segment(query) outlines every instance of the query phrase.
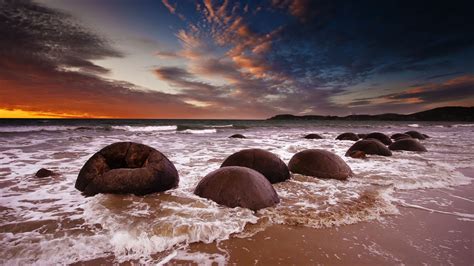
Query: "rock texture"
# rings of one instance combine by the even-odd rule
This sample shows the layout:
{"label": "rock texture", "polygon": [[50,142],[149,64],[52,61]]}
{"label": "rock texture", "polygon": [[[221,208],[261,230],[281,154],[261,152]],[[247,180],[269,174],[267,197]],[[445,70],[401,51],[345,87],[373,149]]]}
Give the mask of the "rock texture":
{"label": "rock texture", "polygon": [[381,142],[386,145],[390,145],[392,142],[392,140],[386,135],[382,133],[378,132],[374,132],[369,134],[364,138],[367,139],[376,139],[380,141]]}
{"label": "rock texture", "polygon": [[347,132],[342,134],[341,134],[335,138],[337,139],[335,140],[348,140],[355,141],[359,140],[359,138],[357,134],[351,132]]}
{"label": "rock texture", "polygon": [[332,179],[345,180],[353,174],[351,168],[346,164],[344,160],[335,154],[328,151],[317,149],[308,149],[295,154],[291,159],[289,163],[289,169],[294,173],[326,179]]}
{"label": "rock texture", "polygon": [[199,183],[195,189],[194,193],[198,196],[212,200],[219,204],[231,207],[241,207],[253,210],[258,210],[264,208],[273,206],[279,202],[279,198],[271,183],[261,174],[253,169],[237,166],[230,166],[220,168],[206,175]]}
{"label": "rock texture", "polygon": [[428,150],[417,140],[412,138],[408,138],[406,139],[401,139],[396,141],[390,145],[389,144],[389,149],[392,150],[399,150],[412,151],[425,152]]}
{"label": "rock texture", "polygon": [[85,164],[80,171],[75,184],[76,189],[83,191],[85,195],[90,196],[100,193],[112,193],[119,194],[132,193],[138,195],[164,191],[176,187],[179,181],[178,173],[176,169],[166,156],[153,148],[142,144],[130,142],[119,142],[107,146],[92,156]]}
{"label": "rock texture", "polygon": [[420,140],[424,140],[425,138],[420,132],[416,131],[409,131],[404,133],[412,137],[413,138],[419,139]]}
{"label": "rock texture", "polygon": [[373,139],[365,139],[357,142],[350,147],[346,153],[346,156],[348,156],[354,151],[362,151],[367,154],[386,156],[391,156],[392,154],[391,152],[384,144],[377,140]]}
{"label": "rock texture", "polygon": [[351,151],[347,156],[358,159],[365,159],[366,157],[366,156],[365,152],[356,150],[355,151]]}
{"label": "rock texture", "polygon": [[271,183],[275,183],[284,181],[290,178],[290,174],[287,166],[279,157],[272,153],[261,149],[245,149],[231,155],[222,163],[221,167],[232,166],[238,166],[247,167],[257,171],[266,177]]}

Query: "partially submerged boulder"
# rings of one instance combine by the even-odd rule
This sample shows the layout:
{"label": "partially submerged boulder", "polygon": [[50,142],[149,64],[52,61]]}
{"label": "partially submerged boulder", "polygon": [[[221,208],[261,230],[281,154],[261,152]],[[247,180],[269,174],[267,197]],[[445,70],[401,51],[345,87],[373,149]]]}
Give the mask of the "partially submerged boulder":
{"label": "partially submerged boulder", "polygon": [[404,133],[412,137],[413,138],[419,139],[420,140],[424,140],[425,138],[420,132],[416,131],[408,131]]}
{"label": "partially submerged boulder", "polygon": [[360,133],[356,135],[361,139],[363,139],[367,137],[367,134],[363,133]]}
{"label": "partially submerged boulder", "polygon": [[235,153],[231,155],[222,163],[221,167],[234,166],[238,166],[247,167],[257,171],[266,177],[271,183],[275,183],[284,181],[290,178],[290,174],[287,166],[279,157],[272,153],[261,149],[246,149]]}
{"label": "partially submerged boulder", "polygon": [[393,154],[392,153],[384,144],[379,141],[375,139],[365,139],[357,142],[352,145],[348,150],[345,155],[348,156],[354,151],[362,151],[366,154],[378,155],[385,156],[390,156]]}
{"label": "partially submerged boulder", "polygon": [[332,179],[345,180],[353,175],[351,168],[346,164],[344,160],[335,154],[326,150],[314,149],[308,149],[295,154],[291,159],[289,163],[289,169],[294,173],[326,179]]}
{"label": "partially submerged boulder", "polygon": [[390,145],[389,144],[389,149],[392,150],[398,150],[411,151],[426,152],[427,150],[419,141],[413,138],[407,138],[405,139],[401,139],[396,141]]}
{"label": "partially submerged boulder", "polygon": [[406,138],[411,138],[411,136],[403,133],[396,133],[392,135],[391,134],[391,139],[396,140]]}
{"label": "partially submerged boulder", "polygon": [[42,168],[40,169],[36,172],[35,177],[42,178],[46,177],[50,177],[60,175],[48,169]]}
{"label": "partially submerged boulder", "polygon": [[90,196],[100,193],[108,193],[121,194],[132,193],[137,195],[141,195],[168,190],[177,186],[179,181],[178,173],[173,164],[169,161],[167,157],[155,149],[143,144],[128,142],[119,142],[107,146],[92,156],[85,164],[80,171],[75,184],[76,189],[83,191],[85,195]]}
{"label": "partially submerged boulder", "polygon": [[309,134],[304,137],[306,139],[323,139],[323,137],[317,134],[313,133],[311,134]]}
{"label": "partially submerged boulder", "polygon": [[345,132],[347,133],[343,133],[336,137],[336,140],[348,140],[355,141],[359,140],[359,138],[357,134],[350,132]]}
{"label": "partially submerged boulder", "polygon": [[243,139],[246,138],[244,135],[240,134],[234,134],[229,137],[230,138],[239,138]]}
{"label": "partially submerged boulder", "polygon": [[376,139],[380,141],[381,142],[386,145],[390,145],[392,142],[390,138],[386,135],[382,133],[378,132],[374,132],[369,134],[364,138],[367,139]]}
{"label": "partially submerged boulder", "polygon": [[261,174],[253,169],[237,166],[229,166],[220,168],[206,175],[199,183],[195,189],[194,194],[215,201],[216,203],[230,207],[241,207],[253,210],[258,210],[264,208],[273,206],[279,202],[279,198],[271,183]]}

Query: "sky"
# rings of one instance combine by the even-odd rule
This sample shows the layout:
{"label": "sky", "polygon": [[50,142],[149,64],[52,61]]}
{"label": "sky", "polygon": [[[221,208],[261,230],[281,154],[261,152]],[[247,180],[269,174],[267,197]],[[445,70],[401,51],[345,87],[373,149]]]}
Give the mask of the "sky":
{"label": "sky", "polygon": [[335,115],[397,113],[410,113],[443,106],[474,106],[474,5],[469,1],[382,1],[290,0],[239,1],[211,0],[0,0],[0,117],[135,118],[262,119],[278,114],[314,115]]}

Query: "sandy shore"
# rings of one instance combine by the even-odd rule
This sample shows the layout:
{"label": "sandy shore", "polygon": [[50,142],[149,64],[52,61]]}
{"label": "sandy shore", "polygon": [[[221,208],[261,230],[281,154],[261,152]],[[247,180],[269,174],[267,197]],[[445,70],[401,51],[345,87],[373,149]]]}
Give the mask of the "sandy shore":
{"label": "sandy shore", "polygon": [[[406,200],[406,204],[399,204],[400,215],[387,216],[383,221],[372,221],[325,229],[316,229],[299,226],[275,225],[271,226],[249,238],[239,238],[235,237],[217,244],[192,244],[186,252],[193,254],[194,259],[202,257],[202,262],[209,258],[214,258],[216,262],[223,258],[228,263],[236,263],[242,265],[266,265],[275,264],[288,265],[292,264],[299,265],[317,264],[338,265],[358,265],[403,264],[418,265],[425,263],[431,265],[443,264],[466,265],[472,265],[474,258],[474,219],[467,219],[453,213],[474,214],[474,184],[447,189],[435,189],[415,191],[410,191],[411,196],[402,195]],[[419,199],[431,197],[435,201],[440,201],[449,203],[445,210],[439,210],[434,207],[424,205],[424,209],[407,205],[415,205]],[[474,168],[461,169],[465,175],[474,178]],[[186,260],[170,260],[171,264],[190,263]]]}
{"label": "sandy shore", "polygon": [[[265,226],[265,230],[259,232],[249,237],[233,237],[228,240],[210,244],[198,243],[191,244],[186,250],[162,254],[156,254],[155,259],[168,257],[166,265],[200,264],[208,265],[227,264],[250,265],[396,265],[400,264],[417,265],[472,265],[474,257],[474,183],[470,185],[439,189],[433,189],[403,192],[398,195],[404,201],[397,204],[401,214],[386,216],[381,220],[371,221],[336,227],[317,229],[301,226],[277,225]],[[114,262],[114,256],[88,261],[80,262],[75,265],[87,265],[110,264]],[[474,178],[474,168],[460,169],[466,176]],[[425,204],[418,205],[422,198]],[[128,262],[123,265],[129,265],[135,262]],[[427,205],[425,199],[431,199]]]}

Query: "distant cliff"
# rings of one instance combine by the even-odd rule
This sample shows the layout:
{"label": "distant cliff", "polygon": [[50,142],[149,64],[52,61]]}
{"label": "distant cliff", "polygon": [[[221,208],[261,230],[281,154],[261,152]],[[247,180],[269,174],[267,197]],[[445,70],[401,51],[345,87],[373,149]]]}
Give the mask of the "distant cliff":
{"label": "distant cliff", "polygon": [[285,114],[277,115],[268,119],[269,120],[337,120],[360,121],[374,120],[385,121],[455,121],[474,122],[474,107],[442,107],[433,109],[415,113],[405,115],[401,114],[390,113],[374,115],[351,115],[342,117],[334,116],[307,115],[301,116],[297,116],[289,114]]}

